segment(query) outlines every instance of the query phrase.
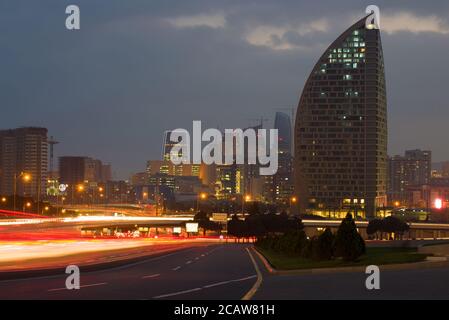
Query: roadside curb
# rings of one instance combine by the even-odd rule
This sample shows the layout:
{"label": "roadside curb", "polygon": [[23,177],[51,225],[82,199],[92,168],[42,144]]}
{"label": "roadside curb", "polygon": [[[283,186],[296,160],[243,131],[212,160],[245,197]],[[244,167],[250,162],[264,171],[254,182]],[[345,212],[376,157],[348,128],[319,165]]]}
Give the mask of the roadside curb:
{"label": "roadside curb", "polygon": [[253,264],[257,274],[257,280],[250,290],[243,296],[241,300],[251,300],[252,298],[260,287],[263,281],[263,276],[261,271],[256,260],[251,253],[252,248],[255,252],[254,247],[252,247],[250,250],[247,246],[246,250]]}
{"label": "roadside curb", "polygon": [[[262,253],[255,247],[253,248],[259,258],[263,263],[266,269],[270,274],[275,275],[300,275],[321,274],[342,273],[361,272],[365,272],[366,266],[343,267],[331,268],[298,269],[292,270],[278,270],[273,267]],[[431,268],[445,267],[449,266],[449,261],[445,261],[437,260],[433,261],[431,260],[429,261],[417,262],[413,263],[395,264],[380,265],[379,267],[383,270],[387,271],[390,270],[417,270]]]}

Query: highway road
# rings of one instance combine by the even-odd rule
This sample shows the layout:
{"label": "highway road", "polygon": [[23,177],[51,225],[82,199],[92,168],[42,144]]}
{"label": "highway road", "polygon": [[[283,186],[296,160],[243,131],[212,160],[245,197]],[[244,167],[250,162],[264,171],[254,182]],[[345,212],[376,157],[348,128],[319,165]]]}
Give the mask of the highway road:
{"label": "highway road", "polygon": [[246,249],[247,246],[230,244],[231,245],[220,245],[196,246],[165,255],[144,260],[140,262],[115,268],[81,274],[81,290],[66,290],[65,285],[66,276],[63,269],[60,276],[13,280],[0,282],[0,299],[149,299],[240,299],[250,290],[257,280],[255,267]]}
{"label": "highway road", "polygon": [[258,300],[271,299],[288,300],[375,300],[381,299],[393,300],[440,299],[449,300],[449,267],[443,267],[423,269],[411,269],[382,271],[380,266],[380,290],[367,290],[365,284],[367,276],[364,272],[352,272],[321,274],[287,275],[273,275],[263,272],[263,284],[252,298]]}
{"label": "highway road", "polygon": [[382,270],[380,280],[381,290],[368,291],[365,286],[366,275],[362,272],[291,275],[270,275],[255,254],[257,270],[247,250],[251,245],[221,244],[213,244],[192,247],[127,265],[101,271],[81,273],[81,290],[66,290],[65,285],[66,276],[63,269],[57,276],[5,281],[0,281],[0,299],[128,299],[227,300],[240,300],[253,289],[258,281],[258,268],[263,281],[253,297],[254,300],[274,300],[278,299],[297,300],[322,299],[449,299],[449,267],[442,267],[426,269]]}

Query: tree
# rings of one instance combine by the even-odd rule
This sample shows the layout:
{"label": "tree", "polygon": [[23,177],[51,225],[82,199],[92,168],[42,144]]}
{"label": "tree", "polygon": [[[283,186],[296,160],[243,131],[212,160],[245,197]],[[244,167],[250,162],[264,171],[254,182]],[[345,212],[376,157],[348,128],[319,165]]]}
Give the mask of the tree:
{"label": "tree", "polygon": [[194,221],[198,223],[199,229],[200,227],[203,231],[203,236],[205,236],[207,230],[214,231],[220,231],[222,228],[220,224],[216,222],[210,220],[210,218],[208,214],[203,211],[199,211],[194,217]]}
{"label": "tree", "polygon": [[374,219],[370,221],[369,222],[369,223],[366,230],[369,236],[376,235],[375,237],[376,239],[379,238],[378,235],[378,233],[383,231],[383,221],[380,219]]}
{"label": "tree", "polygon": [[331,260],[334,254],[334,245],[335,237],[330,229],[331,228],[326,228],[326,229],[317,239],[316,247],[314,249],[316,250],[314,255],[316,259],[321,260]]}
{"label": "tree", "polygon": [[259,203],[257,201],[253,201],[255,202],[252,202],[248,209],[249,216],[250,215],[256,215],[260,214],[260,212]]}
{"label": "tree", "polygon": [[248,231],[250,237],[260,238],[265,236],[267,232],[261,216],[262,215],[256,214],[258,215],[250,216],[248,217],[245,222],[246,222]]}
{"label": "tree", "polygon": [[234,214],[231,219],[228,223],[228,234],[237,238],[238,239],[242,238],[245,234],[245,225],[244,221],[241,221],[236,214]]}
{"label": "tree", "polygon": [[357,231],[356,225],[350,213],[348,213],[345,219],[344,218],[338,229],[335,240],[335,252],[336,256],[341,257],[346,261],[354,261],[358,258],[365,253],[365,243],[363,239]]}
{"label": "tree", "polygon": [[400,236],[397,238],[402,238],[405,232],[409,230],[409,225],[405,222],[402,220],[398,218],[393,216],[390,216],[382,220],[382,231],[388,233],[391,238],[391,234],[395,234],[394,238],[396,238],[396,234]]}

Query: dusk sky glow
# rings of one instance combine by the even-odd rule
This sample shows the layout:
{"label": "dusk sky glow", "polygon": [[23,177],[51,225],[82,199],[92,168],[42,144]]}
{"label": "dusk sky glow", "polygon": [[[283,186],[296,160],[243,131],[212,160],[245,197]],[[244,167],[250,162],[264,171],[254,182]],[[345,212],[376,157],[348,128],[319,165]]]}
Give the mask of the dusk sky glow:
{"label": "dusk sky glow", "polygon": [[[56,156],[83,155],[95,157],[112,164],[116,178],[128,178],[132,172],[143,171],[147,159],[160,159],[163,131],[180,127],[190,129],[194,120],[202,120],[204,126],[223,128],[243,128],[255,123],[249,119],[264,117],[271,120],[266,125],[272,127],[275,112],[285,108],[296,108],[305,81],[319,56],[331,42],[353,22],[364,15],[365,7],[373,1],[209,1],[84,1],[17,1],[0,2],[0,68],[0,102],[1,106],[0,129],[22,126],[44,126],[60,143],[56,148]],[[414,1],[376,1],[381,10],[381,25],[386,68],[389,118],[389,154],[402,154],[405,149],[432,149],[434,161],[449,160],[446,137],[447,121],[449,114],[447,91],[449,36],[449,1]],[[81,30],[73,33],[65,29],[65,7],[75,2],[81,9]]]}

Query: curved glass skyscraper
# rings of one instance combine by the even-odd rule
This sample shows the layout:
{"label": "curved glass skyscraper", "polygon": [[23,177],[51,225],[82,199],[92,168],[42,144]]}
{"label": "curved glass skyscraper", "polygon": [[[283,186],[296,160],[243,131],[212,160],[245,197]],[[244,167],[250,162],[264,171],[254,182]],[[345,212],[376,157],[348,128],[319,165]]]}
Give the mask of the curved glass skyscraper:
{"label": "curved glass skyscraper", "polygon": [[367,18],[363,18],[348,29],[333,42],[318,60],[305,84],[298,106],[295,127],[295,191],[298,197],[301,213],[311,213],[329,216],[341,216],[350,210],[354,214],[369,217],[375,216],[376,210],[386,205],[387,120],[386,94],[383,56],[380,32],[373,24],[365,24]]}

